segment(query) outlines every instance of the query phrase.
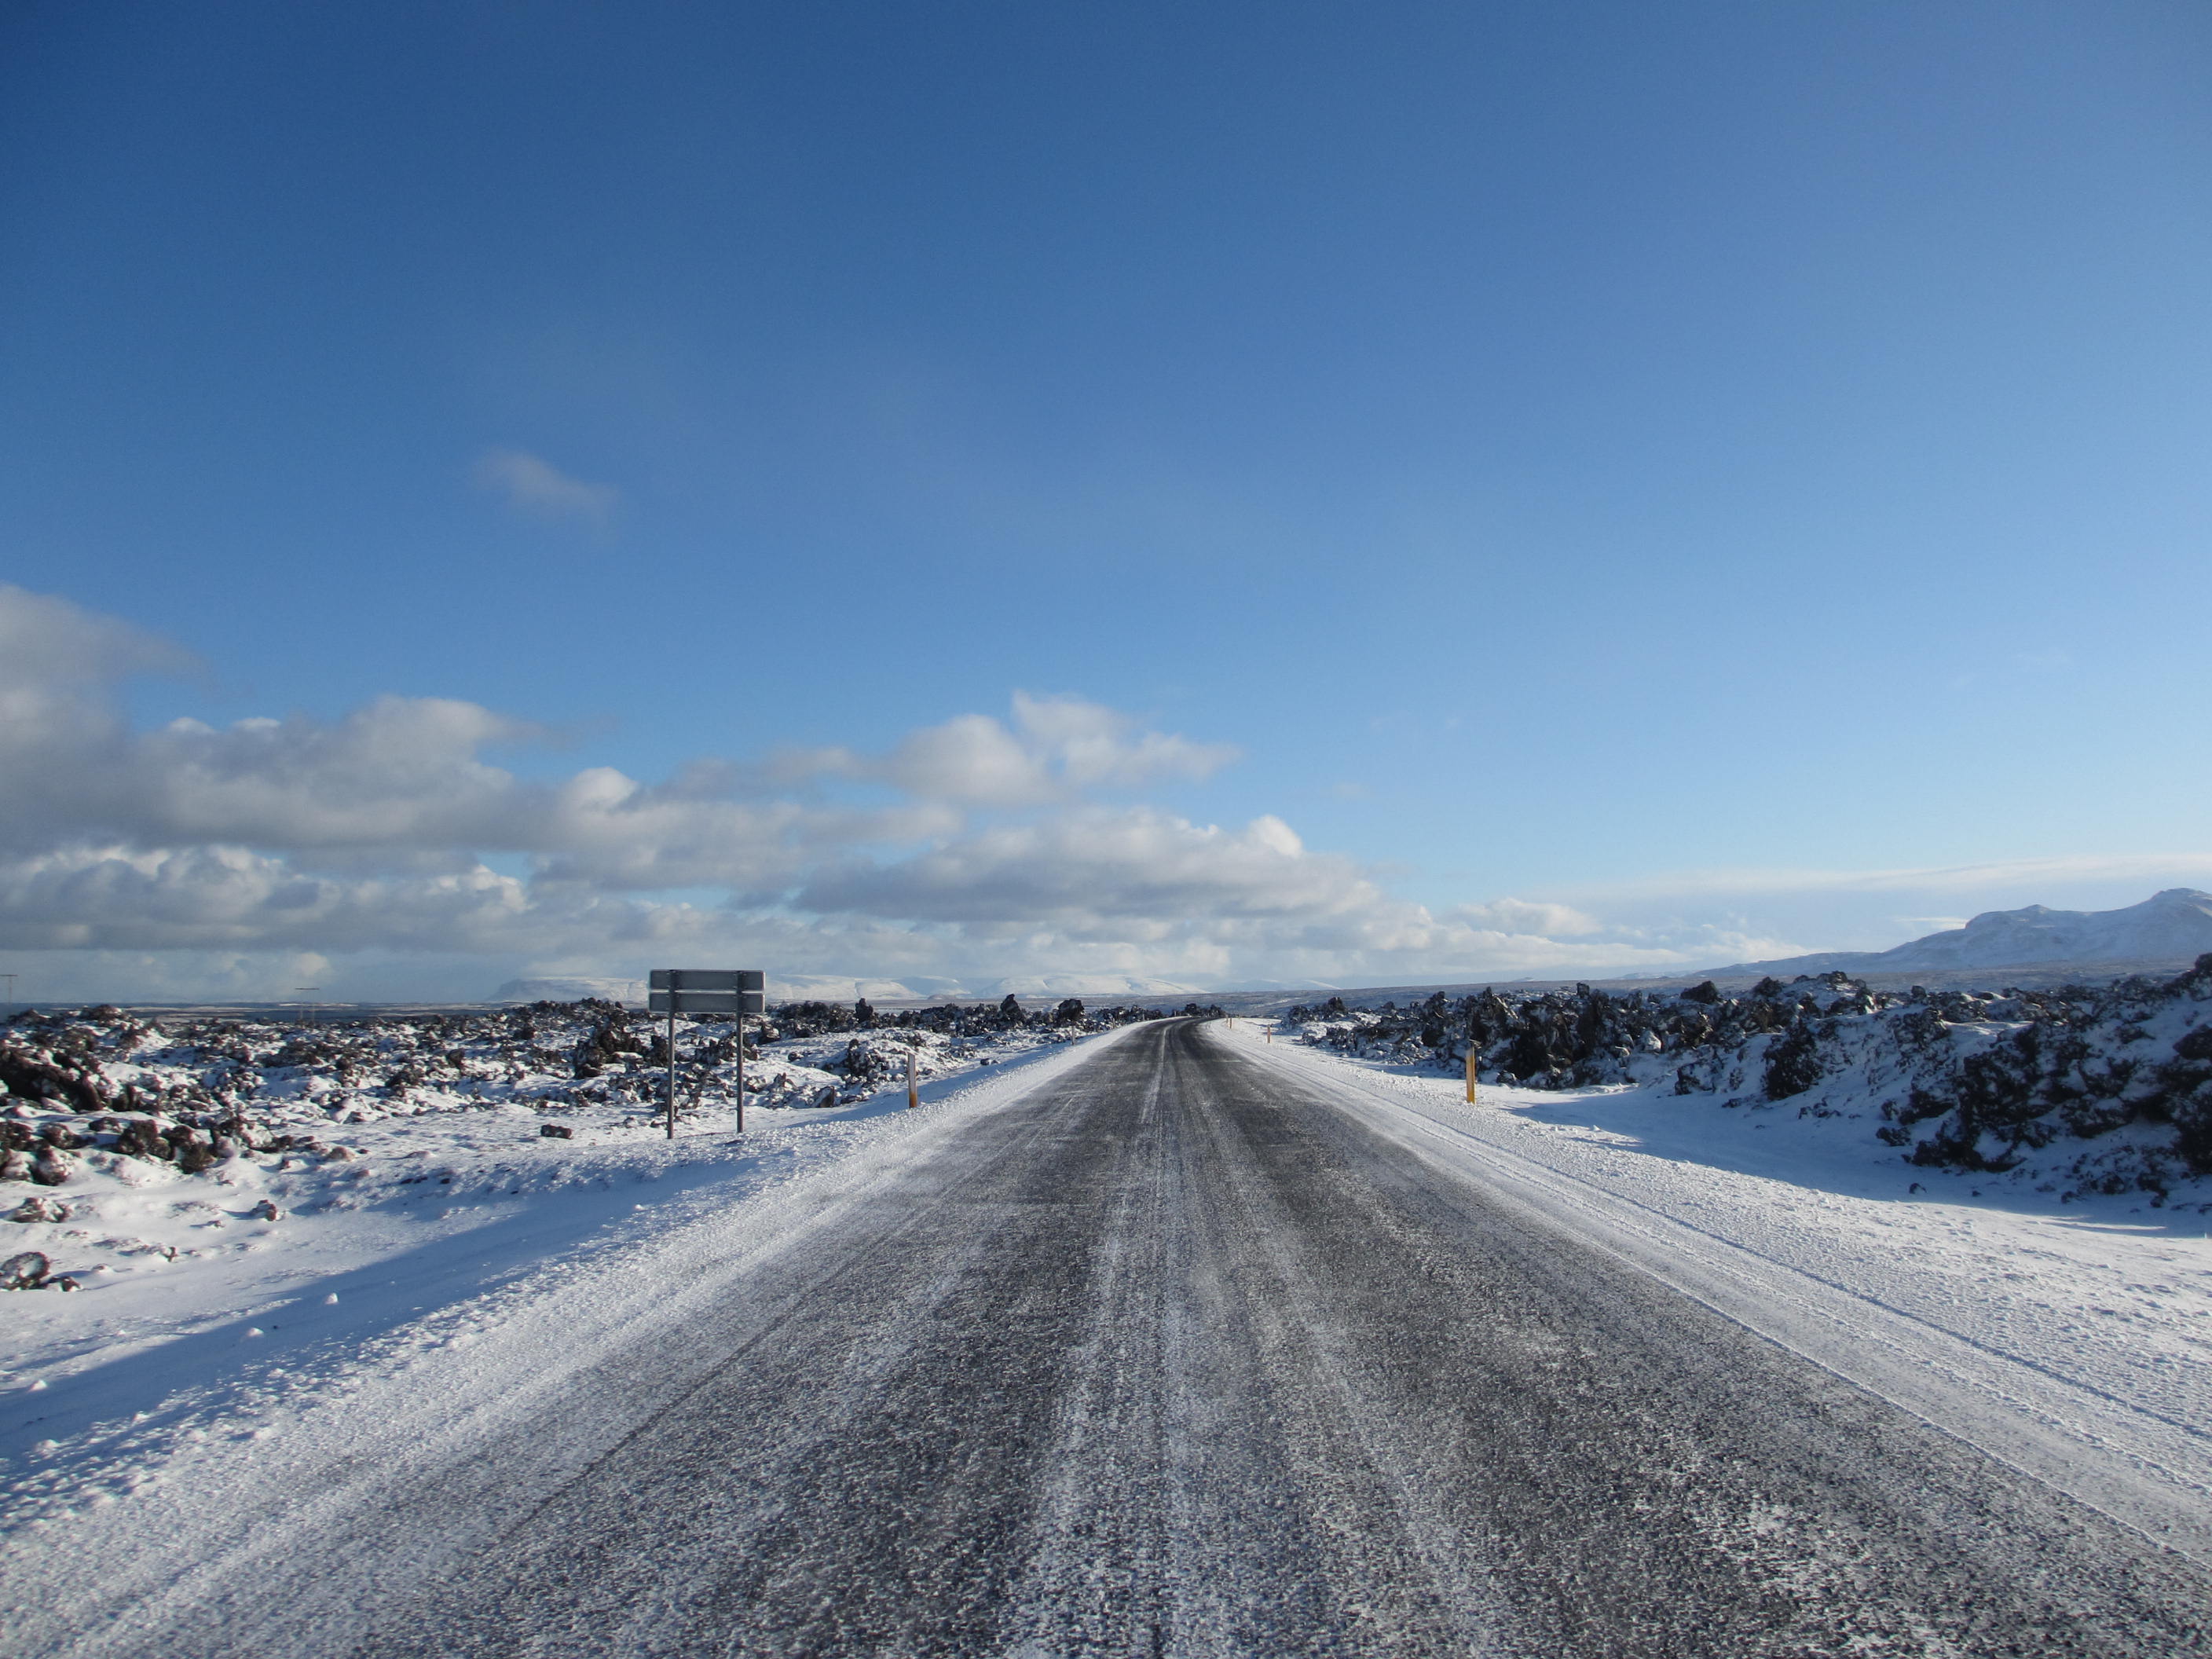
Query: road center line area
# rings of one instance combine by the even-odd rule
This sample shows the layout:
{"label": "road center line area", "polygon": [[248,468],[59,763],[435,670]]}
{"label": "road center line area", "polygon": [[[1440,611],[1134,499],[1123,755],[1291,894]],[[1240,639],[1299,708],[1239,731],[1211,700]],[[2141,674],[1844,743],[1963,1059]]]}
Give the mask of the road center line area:
{"label": "road center line area", "polygon": [[20,1526],[3,1584],[12,1654],[1470,1654],[1513,1656],[2138,1655],[2207,1652],[2212,1578],[2190,1540],[2095,1472],[2069,1482],[2063,1442],[2029,1428],[1976,1435],[1986,1403],[1944,1407],[1940,1367],[1856,1374],[1759,1314],[1722,1250],[1667,1257],[1656,1226],[1631,1249],[1620,1218],[1554,1204],[1498,1162],[1440,1153],[1419,1122],[1208,1021],[1170,1019],[1073,1049],[978,1108],[924,1113],[929,1125],[781,1200],[771,1234],[691,1222],[690,1242],[633,1262],[622,1316],[584,1319],[585,1289],[516,1300],[470,1345],[329,1391],[294,1416],[86,1489]]}

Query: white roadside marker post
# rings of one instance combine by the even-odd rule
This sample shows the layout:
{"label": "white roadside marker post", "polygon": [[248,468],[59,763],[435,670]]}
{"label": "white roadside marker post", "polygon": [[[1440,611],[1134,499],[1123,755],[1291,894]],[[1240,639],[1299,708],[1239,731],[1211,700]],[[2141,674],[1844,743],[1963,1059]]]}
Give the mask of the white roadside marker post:
{"label": "white roadside marker post", "polygon": [[764,970],[737,970],[732,977],[738,1021],[736,1066],[735,1133],[741,1138],[744,1133],[744,1025],[747,1014],[766,1014]]}

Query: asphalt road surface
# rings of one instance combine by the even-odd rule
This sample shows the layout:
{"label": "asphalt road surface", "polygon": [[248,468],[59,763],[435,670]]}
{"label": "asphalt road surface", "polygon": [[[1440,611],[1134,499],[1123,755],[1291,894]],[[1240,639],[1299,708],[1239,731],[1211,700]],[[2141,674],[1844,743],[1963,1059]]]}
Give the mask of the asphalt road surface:
{"label": "asphalt road surface", "polygon": [[[380,1655],[775,1654],[1757,1656],[2179,1655],[2206,1651],[2212,1580],[2198,1569],[1579,1243],[1565,1228],[1388,1143],[1215,1026],[1178,1019],[1135,1031],[939,1146],[755,1290],[684,1338],[714,1357],[671,1393],[574,1404],[635,1415],[625,1435],[394,1595],[284,1638],[284,1647]],[[447,1487],[456,1516],[499,1476],[491,1455]],[[246,1641],[234,1607],[171,1650]]]}

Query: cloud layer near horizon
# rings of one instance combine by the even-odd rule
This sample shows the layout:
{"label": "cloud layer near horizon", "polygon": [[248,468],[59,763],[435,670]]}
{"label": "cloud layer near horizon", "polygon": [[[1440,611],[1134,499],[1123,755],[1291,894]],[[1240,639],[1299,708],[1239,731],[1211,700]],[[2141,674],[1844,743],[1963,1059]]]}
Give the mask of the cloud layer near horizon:
{"label": "cloud layer near horizon", "polygon": [[[36,962],[37,996],[281,995],[309,977],[333,995],[477,996],[511,973],[628,975],[673,962],[746,960],[787,975],[979,979],[1124,975],[1200,985],[1288,981],[1374,983],[1694,966],[1798,949],[1728,918],[1685,920],[1632,896],[1617,908],[1657,918],[1624,927],[1566,904],[1507,899],[1438,911],[1393,896],[1351,860],[1309,849],[1280,817],[1203,824],[1127,796],[1155,785],[1204,780],[1236,758],[1234,749],[1163,732],[1080,697],[1014,695],[1006,719],[971,713],[910,732],[880,754],[842,748],[778,751],[755,763],[704,758],[655,784],[604,766],[532,780],[488,758],[547,740],[532,722],[455,699],[385,696],[331,722],[295,716],[133,729],[117,699],[125,678],[191,667],[173,645],[63,600],[0,587],[0,947]],[[1756,872],[1726,890],[1757,890]]]}

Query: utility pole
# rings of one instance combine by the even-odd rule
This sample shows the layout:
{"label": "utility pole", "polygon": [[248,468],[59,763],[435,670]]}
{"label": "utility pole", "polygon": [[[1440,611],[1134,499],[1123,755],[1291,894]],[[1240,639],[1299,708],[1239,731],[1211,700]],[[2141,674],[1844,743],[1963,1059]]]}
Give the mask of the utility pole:
{"label": "utility pole", "polygon": [[300,986],[294,988],[295,994],[303,999],[304,1023],[311,1025],[314,1024],[314,1004],[304,999],[319,995],[322,988],[319,986]]}

